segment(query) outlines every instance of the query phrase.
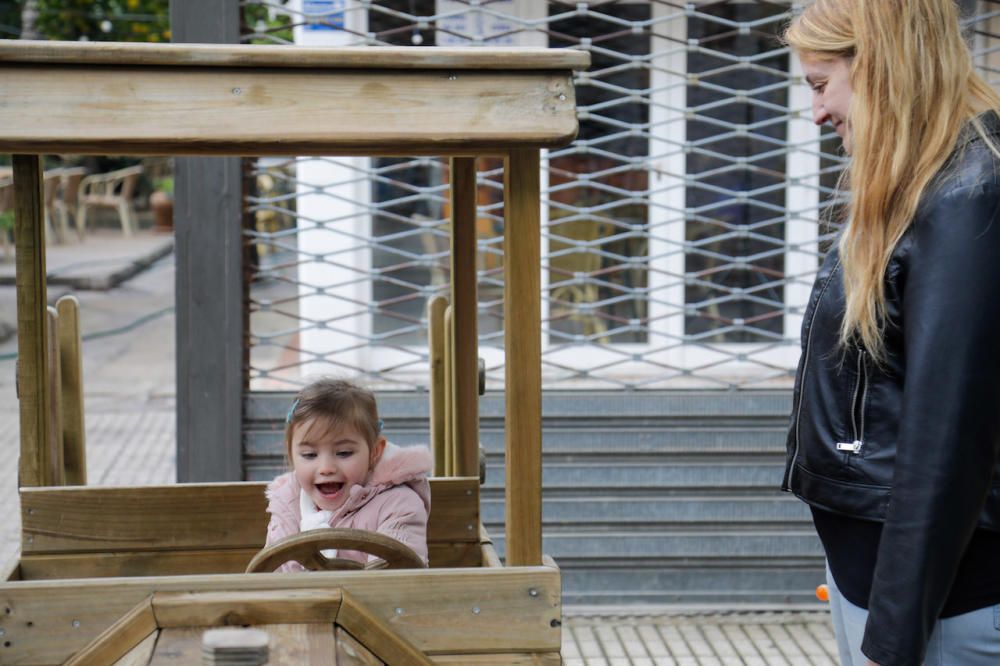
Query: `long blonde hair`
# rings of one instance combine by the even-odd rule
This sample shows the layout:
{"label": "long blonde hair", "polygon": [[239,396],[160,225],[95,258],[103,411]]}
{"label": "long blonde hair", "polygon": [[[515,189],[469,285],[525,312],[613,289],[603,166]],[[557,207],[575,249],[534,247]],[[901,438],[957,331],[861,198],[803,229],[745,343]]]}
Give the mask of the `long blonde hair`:
{"label": "long blonde hair", "polygon": [[884,277],[893,250],[913,220],[922,195],[955,147],[961,132],[970,122],[985,140],[986,132],[976,116],[983,111],[1000,108],[1000,97],[974,70],[970,52],[962,37],[955,0],[817,0],[791,22],[783,38],[798,54],[825,60],[842,57],[851,59],[852,100],[847,121],[851,139],[851,161],[839,188],[851,191],[845,211],[846,225],[839,242],[847,304],[839,337],[844,345],[856,336],[877,361],[884,358],[883,332],[885,309]]}

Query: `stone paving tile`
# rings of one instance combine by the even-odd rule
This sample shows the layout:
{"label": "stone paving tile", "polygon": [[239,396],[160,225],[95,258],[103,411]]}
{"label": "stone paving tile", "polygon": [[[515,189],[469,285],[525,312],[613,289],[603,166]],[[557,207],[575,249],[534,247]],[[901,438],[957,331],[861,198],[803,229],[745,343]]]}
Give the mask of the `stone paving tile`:
{"label": "stone paving tile", "polygon": [[775,666],[780,664],[835,666],[835,643],[826,611],[711,611],[687,612],[675,610],[645,615],[601,615],[589,613],[575,616],[573,607],[565,607],[564,613],[563,653],[566,665],[589,666],[593,664],[654,664],[658,666]]}

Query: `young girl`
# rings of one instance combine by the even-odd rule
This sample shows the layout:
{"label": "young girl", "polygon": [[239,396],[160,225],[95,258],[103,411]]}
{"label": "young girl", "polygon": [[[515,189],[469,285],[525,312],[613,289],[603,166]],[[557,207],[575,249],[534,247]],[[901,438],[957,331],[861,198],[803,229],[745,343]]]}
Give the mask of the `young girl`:
{"label": "young girl", "polygon": [[[401,448],[388,442],[382,434],[374,395],[369,391],[343,380],[321,379],[304,388],[294,401],[286,419],[285,446],[293,470],[278,477],[267,488],[268,511],[271,515],[265,546],[300,531],[329,527],[353,528],[377,532],[397,540],[414,550],[427,563],[426,529],[430,505],[430,490],[427,478],[432,468],[431,454],[426,447]],[[341,551],[335,556],[365,562],[371,557],[356,551]],[[277,571],[303,571],[304,567],[296,562],[287,562]],[[333,556],[334,552],[324,550],[324,555]]]}

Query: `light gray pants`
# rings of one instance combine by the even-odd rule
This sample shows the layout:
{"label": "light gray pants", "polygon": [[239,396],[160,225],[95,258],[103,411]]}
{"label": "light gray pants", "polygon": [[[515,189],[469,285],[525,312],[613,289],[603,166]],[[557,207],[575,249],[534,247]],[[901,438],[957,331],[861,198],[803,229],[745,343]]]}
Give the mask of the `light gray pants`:
{"label": "light gray pants", "polygon": [[[935,625],[930,636],[924,666],[997,666],[1000,662],[1000,604],[940,620]],[[868,611],[857,606],[845,599],[837,588],[828,567],[826,572],[830,601],[830,608],[842,666],[866,666],[867,660],[860,650],[868,615]]]}

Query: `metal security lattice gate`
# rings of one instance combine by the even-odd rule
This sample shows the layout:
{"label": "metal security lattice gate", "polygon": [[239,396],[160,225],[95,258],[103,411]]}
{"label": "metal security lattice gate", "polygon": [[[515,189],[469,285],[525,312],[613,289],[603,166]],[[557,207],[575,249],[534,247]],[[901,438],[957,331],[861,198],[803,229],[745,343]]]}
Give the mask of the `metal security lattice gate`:
{"label": "metal security lattice gate", "polygon": [[[640,0],[572,3],[519,0],[276,0],[245,3],[245,42],[351,45],[470,45],[567,47],[589,50],[594,65],[576,79],[581,131],[573,146],[546,154],[543,163],[543,379],[551,389],[788,388],[797,358],[802,312],[825,244],[832,236],[831,196],[843,161],[837,135],[812,123],[809,94],[795,61],[776,38],[796,7],[789,3],[736,1],[680,3]],[[380,386],[406,388],[427,385],[426,301],[447,289],[448,165],[439,159],[295,159],[257,162],[257,192],[247,199],[257,223],[249,231],[257,260],[251,288],[251,389],[292,388],[308,375],[324,372],[357,375]],[[490,387],[500,388],[503,375],[501,315],[502,175],[497,162],[479,162],[480,340]],[[980,3],[980,14],[968,18],[981,66],[994,56],[990,41],[993,3]]]}
{"label": "metal security lattice gate", "polygon": [[[809,94],[794,60],[775,38],[796,7],[789,2],[549,2],[525,0],[398,0],[382,2],[300,0],[245,3],[243,40],[260,43],[539,46],[586,49],[594,64],[575,80],[581,130],[573,146],[543,155],[544,550],[561,563],[566,603],[808,601],[823,572],[819,547],[803,506],[777,491],[803,307],[823,252],[835,234],[833,190],[844,162],[837,135],[812,123]],[[427,406],[421,390],[428,383],[425,302],[447,289],[449,168],[432,156],[419,159],[286,159],[255,162],[247,238],[255,252],[248,290],[252,310],[244,461],[248,478],[267,478],[283,465],[276,437],[290,391],[314,373],[354,376],[380,389],[380,404],[394,442],[427,442]],[[480,406],[482,440],[489,460],[482,518],[503,550],[502,338],[502,175],[498,163],[479,160],[479,220],[480,354],[487,359],[488,391]],[[979,67],[997,82],[997,2],[965,2],[966,22]]]}

